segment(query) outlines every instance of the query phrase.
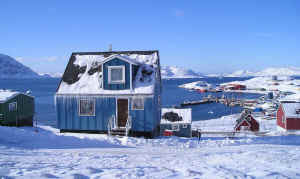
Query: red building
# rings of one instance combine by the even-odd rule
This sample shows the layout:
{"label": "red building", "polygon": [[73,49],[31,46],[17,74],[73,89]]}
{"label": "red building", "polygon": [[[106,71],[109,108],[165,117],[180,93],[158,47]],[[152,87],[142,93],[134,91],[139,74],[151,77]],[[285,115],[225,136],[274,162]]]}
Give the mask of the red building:
{"label": "red building", "polygon": [[281,104],[277,112],[277,126],[285,130],[300,130],[300,103],[281,103]]}
{"label": "red building", "polygon": [[226,90],[246,90],[246,86],[245,85],[237,84],[228,84],[230,85],[226,85],[225,87],[222,87]]}
{"label": "red building", "polygon": [[249,111],[244,111],[241,115],[241,116],[236,122],[236,124],[234,128],[235,131],[252,131],[254,132],[259,131],[259,124],[253,117]]}
{"label": "red building", "polygon": [[244,85],[238,84],[234,84],[235,89],[238,90],[246,90],[246,86]]}

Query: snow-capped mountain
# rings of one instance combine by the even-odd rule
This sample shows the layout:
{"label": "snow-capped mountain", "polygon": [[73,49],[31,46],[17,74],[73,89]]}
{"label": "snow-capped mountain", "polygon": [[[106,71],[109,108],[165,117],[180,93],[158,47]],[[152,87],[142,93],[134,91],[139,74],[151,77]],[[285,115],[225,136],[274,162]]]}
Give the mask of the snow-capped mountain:
{"label": "snow-capped mountain", "polygon": [[251,72],[247,70],[238,70],[230,74],[224,76],[229,77],[244,77],[255,76],[255,73],[253,72]]}
{"label": "snow-capped mountain", "polygon": [[300,68],[298,67],[286,67],[282,68],[267,68],[261,71],[256,72],[252,72],[247,70],[240,70],[233,72],[234,73],[224,75],[224,76],[229,77],[247,77],[256,76],[254,77],[261,76],[270,76],[274,75],[281,76],[300,76]]}
{"label": "snow-capped mountain", "polygon": [[21,78],[44,78],[48,76],[42,76],[35,72],[33,70],[17,61],[13,58],[7,55],[1,54],[0,55],[0,67],[1,65],[0,72],[0,79],[4,79]]}
{"label": "snow-capped mountain", "polygon": [[39,73],[40,76],[51,78],[61,78],[63,74],[64,73],[57,72],[55,73]]}
{"label": "snow-capped mountain", "polygon": [[300,74],[300,68],[298,67],[287,67],[283,68],[268,68],[256,73],[255,72],[255,76],[269,76],[273,75],[284,76],[299,76]]}
{"label": "snow-capped mountain", "polygon": [[162,66],[161,69],[162,78],[200,78],[204,76],[190,69],[180,68],[182,67],[170,66]]}

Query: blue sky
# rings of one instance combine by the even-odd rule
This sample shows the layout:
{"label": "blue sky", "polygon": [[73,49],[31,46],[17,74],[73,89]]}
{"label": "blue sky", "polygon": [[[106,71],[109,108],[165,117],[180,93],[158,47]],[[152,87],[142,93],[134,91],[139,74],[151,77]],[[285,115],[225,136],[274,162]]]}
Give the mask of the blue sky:
{"label": "blue sky", "polygon": [[21,62],[39,72],[63,72],[66,64],[71,53],[75,51],[106,51],[111,43],[114,50],[145,50],[160,49],[161,65],[172,65],[190,68],[205,73],[220,73],[229,72],[240,69],[247,69],[255,71],[270,67],[300,66],[300,1],[296,0],[241,0],[179,1],[174,0],[154,1],[101,1],[97,0],[75,1],[68,0],[30,1],[0,0],[0,52],[16,58]]}

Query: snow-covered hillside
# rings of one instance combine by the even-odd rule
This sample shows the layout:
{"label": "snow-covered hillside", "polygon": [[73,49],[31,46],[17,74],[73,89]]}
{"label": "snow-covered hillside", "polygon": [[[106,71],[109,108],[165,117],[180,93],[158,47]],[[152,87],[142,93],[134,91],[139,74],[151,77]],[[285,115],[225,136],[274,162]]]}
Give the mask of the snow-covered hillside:
{"label": "snow-covered hillside", "polygon": [[0,79],[8,79],[17,78],[40,78],[44,76],[41,76],[32,70],[28,67],[15,60],[15,59],[9,56],[2,54],[0,54]]}
{"label": "snow-covered hillside", "polygon": [[262,71],[255,73],[255,76],[268,76],[272,75],[285,76],[296,76],[300,75],[300,68],[298,67],[289,67],[285,68],[268,68]]}
{"label": "snow-covered hillside", "polygon": [[255,73],[253,72],[251,72],[247,70],[239,70],[237,71],[236,71],[228,75],[224,75],[227,77],[244,77],[255,76]]}
{"label": "snow-covered hillside", "polygon": [[252,72],[247,70],[239,70],[234,72],[230,74],[225,75],[223,76],[230,77],[247,77],[252,76],[256,77],[261,76],[270,76],[274,75],[281,76],[300,76],[300,68],[298,67],[285,67],[280,68],[267,68],[261,71],[256,72]]}
{"label": "snow-covered hillside", "polygon": [[162,78],[200,78],[204,76],[190,69],[180,68],[182,67],[170,66],[162,66],[161,69]]}

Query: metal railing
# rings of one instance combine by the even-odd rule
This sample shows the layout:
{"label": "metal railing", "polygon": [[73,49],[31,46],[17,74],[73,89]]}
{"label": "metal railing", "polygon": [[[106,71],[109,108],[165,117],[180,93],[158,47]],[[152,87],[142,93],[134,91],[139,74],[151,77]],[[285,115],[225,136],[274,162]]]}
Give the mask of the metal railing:
{"label": "metal railing", "polygon": [[2,114],[0,114],[0,125],[4,120],[4,115]]}
{"label": "metal railing", "polygon": [[130,116],[128,116],[128,120],[127,120],[125,128],[126,128],[126,136],[128,136],[130,131],[132,127],[132,117]]}
{"label": "metal railing", "polygon": [[108,122],[108,127],[107,125],[108,129],[108,135],[111,135],[112,130],[116,128],[117,128],[116,118],[115,115],[112,115]]}

